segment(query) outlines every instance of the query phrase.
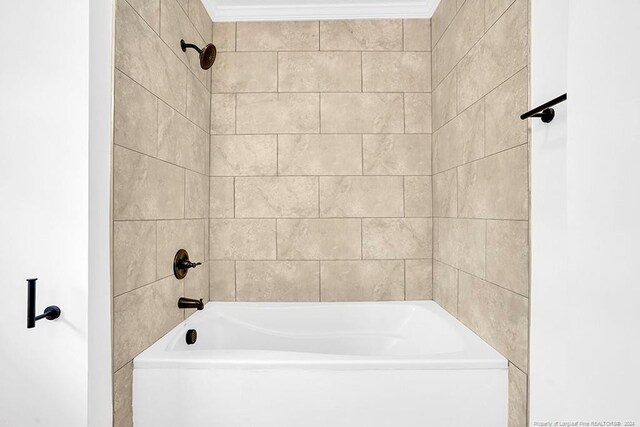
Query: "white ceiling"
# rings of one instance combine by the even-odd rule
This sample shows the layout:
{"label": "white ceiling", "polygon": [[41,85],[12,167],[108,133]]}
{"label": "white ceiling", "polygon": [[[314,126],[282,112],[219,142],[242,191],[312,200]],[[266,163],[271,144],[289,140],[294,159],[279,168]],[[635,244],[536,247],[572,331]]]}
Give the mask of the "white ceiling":
{"label": "white ceiling", "polygon": [[245,21],[273,21],[306,20],[397,18],[426,18],[431,17],[440,0],[296,0],[202,0],[214,22]]}

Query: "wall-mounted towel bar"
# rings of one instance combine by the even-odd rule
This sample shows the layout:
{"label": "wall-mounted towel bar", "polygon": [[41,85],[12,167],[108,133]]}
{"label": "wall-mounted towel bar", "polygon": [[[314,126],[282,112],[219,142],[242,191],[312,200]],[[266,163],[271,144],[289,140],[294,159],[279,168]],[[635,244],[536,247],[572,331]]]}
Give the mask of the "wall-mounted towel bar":
{"label": "wall-mounted towel bar", "polygon": [[531,117],[537,117],[541,118],[542,122],[547,123],[551,122],[555,116],[555,110],[551,107],[557,104],[567,100],[567,95],[566,93],[562,95],[555,98],[550,101],[535,108],[521,115],[520,118],[523,120],[527,119]]}

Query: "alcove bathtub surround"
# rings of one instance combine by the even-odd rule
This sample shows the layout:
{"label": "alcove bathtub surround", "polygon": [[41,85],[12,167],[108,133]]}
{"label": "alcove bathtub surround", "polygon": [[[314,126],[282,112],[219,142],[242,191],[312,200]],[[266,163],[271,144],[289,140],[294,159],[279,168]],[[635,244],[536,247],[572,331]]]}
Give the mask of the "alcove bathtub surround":
{"label": "alcove bathtub surround", "polygon": [[[117,0],[116,4],[115,31],[113,186],[113,330],[114,426],[132,426],[131,390],[132,384],[132,359],[182,321],[194,310],[180,310],[176,304],[180,296],[209,300],[208,230],[209,204],[209,136],[211,71],[202,70],[197,51],[182,52],[180,44],[182,38],[201,47],[212,42],[212,22],[199,0],[182,1],[162,0],[154,2]],[[191,270],[186,278],[179,281],[173,276],[173,259],[178,249],[187,249],[192,261],[204,261],[203,265]]]}
{"label": "alcove bathtub surround", "polygon": [[[528,294],[528,181],[527,124],[515,119],[528,105],[528,0],[443,0],[431,19],[212,23],[199,0],[118,0],[116,8],[113,233],[113,324],[114,426],[131,426],[132,359],[192,313],[177,308],[179,296],[218,301],[328,301],[435,300],[510,360],[510,426],[526,426]],[[180,50],[181,38],[200,46],[213,42],[219,51],[211,70],[201,70],[197,52]],[[183,247],[194,261],[205,261],[180,282],[172,274],[173,256]]]}
{"label": "alcove bathtub surround", "polygon": [[529,182],[528,123],[518,118],[529,107],[529,0],[442,0],[432,18],[433,70],[433,231],[434,240],[433,299],[496,349],[509,360],[509,427],[527,426],[527,387],[529,307]]}

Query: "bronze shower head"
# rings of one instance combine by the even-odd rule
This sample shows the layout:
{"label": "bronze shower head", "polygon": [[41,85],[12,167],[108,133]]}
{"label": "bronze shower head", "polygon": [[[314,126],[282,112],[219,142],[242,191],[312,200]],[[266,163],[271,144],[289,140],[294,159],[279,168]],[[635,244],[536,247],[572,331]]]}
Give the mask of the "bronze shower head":
{"label": "bronze shower head", "polygon": [[201,68],[205,70],[209,69],[215,61],[217,53],[216,47],[212,44],[207,44],[202,50],[197,46],[193,44],[187,43],[183,40],[180,41],[182,51],[185,52],[189,48],[196,50],[199,54]]}

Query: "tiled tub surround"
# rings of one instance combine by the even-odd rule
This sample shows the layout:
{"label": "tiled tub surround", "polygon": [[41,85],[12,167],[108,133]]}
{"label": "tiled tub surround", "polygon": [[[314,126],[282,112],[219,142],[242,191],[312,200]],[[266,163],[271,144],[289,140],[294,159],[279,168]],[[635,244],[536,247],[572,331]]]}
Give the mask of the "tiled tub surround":
{"label": "tiled tub surround", "polygon": [[528,134],[527,123],[519,119],[519,114],[528,109],[528,52],[529,0],[442,0],[432,19],[433,69],[433,298],[442,306],[509,359],[510,394],[509,427],[527,426],[527,395],[529,296],[529,231]]}
{"label": "tiled tub surround", "polygon": [[182,247],[188,250],[193,261],[205,261],[208,257],[210,85],[210,71],[204,72],[198,65],[197,55],[191,51],[185,54],[180,49],[180,38],[202,45],[212,40],[212,23],[199,0],[160,0],[155,2],[135,0],[117,0],[116,5],[115,38],[115,67],[113,183],[113,353],[114,387],[114,427],[132,426],[131,399],[132,359],[184,319],[187,313],[177,308],[177,299],[184,295],[209,301],[209,266],[207,262],[190,272],[182,282],[173,277],[172,265],[175,252]]}
{"label": "tiled tub surround", "polygon": [[[526,426],[528,295],[528,160],[526,124],[513,118],[528,106],[528,0],[443,0],[432,20],[403,20],[213,24],[198,0],[118,0],[116,13],[115,102],[114,121],[114,426],[131,426],[131,360],[186,316],[175,306],[179,295],[222,301],[327,301],[428,299],[432,297],[510,359],[510,426]],[[198,68],[197,56],[182,53],[177,43],[182,37],[201,45],[214,40],[220,54],[211,72]],[[176,249],[186,247],[194,260],[208,260],[180,283],[172,277],[170,267]]]}
{"label": "tiled tub surround", "polygon": [[210,176],[210,273],[211,299],[221,301],[328,301],[432,299],[431,144],[431,29],[429,20],[364,20],[260,23],[213,23],[213,35],[220,54],[212,69]]}

